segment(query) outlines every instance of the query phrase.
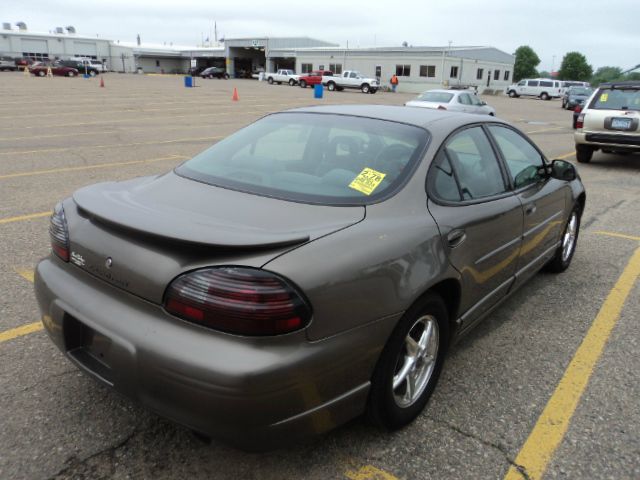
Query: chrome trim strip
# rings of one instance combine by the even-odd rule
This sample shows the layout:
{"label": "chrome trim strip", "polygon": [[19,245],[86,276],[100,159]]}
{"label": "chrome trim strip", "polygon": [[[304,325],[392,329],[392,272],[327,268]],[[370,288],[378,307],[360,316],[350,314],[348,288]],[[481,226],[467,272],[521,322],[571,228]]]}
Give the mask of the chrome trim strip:
{"label": "chrome trim strip", "polygon": [[559,216],[564,212],[560,210],[537,225],[524,233],[522,237],[523,239],[545,226],[553,220]]}
{"label": "chrome trim strip", "polygon": [[512,240],[492,251],[486,254],[474,262],[474,265],[478,265],[491,257],[497,254],[522,240],[522,236],[518,236]]}

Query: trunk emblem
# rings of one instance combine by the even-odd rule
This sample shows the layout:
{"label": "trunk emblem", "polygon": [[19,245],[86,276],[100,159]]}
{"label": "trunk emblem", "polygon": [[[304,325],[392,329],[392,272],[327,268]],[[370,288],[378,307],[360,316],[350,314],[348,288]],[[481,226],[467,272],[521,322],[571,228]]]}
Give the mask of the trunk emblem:
{"label": "trunk emblem", "polygon": [[105,263],[106,268],[111,268],[113,264],[113,261],[111,257],[107,257]]}

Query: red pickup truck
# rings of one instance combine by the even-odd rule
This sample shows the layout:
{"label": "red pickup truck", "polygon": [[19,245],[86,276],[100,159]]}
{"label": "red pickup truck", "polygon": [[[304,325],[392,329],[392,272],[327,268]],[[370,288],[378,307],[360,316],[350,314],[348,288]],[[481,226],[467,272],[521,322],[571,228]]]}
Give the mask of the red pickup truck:
{"label": "red pickup truck", "polygon": [[323,76],[333,76],[333,72],[326,70],[316,70],[318,71],[313,71],[306,75],[300,76],[298,81],[301,88],[306,88],[307,85],[312,86],[322,83],[321,81]]}

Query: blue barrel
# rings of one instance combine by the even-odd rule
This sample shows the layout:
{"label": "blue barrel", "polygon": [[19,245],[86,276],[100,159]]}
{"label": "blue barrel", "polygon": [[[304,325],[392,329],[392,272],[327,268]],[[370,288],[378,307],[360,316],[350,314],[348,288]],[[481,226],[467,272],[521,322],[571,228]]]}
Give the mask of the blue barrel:
{"label": "blue barrel", "polygon": [[194,87],[193,86],[193,78],[190,76],[185,76],[184,79],[184,86],[188,88]]}
{"label": "blue barrel", "polygon": [[323,85],[321,84],[316,84],[314,87],[314,98],[319,99],[323,98]]}

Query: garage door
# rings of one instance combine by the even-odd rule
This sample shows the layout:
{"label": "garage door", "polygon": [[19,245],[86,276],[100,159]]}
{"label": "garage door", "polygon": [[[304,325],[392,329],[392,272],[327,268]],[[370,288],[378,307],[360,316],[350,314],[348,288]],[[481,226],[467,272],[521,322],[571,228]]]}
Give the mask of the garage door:
{"label": "garage door", "polygon": [[95,42],[74,41],[74,48],[73,53],[77,56],[88,57],[92,57],[97,58],[97,47]]}

